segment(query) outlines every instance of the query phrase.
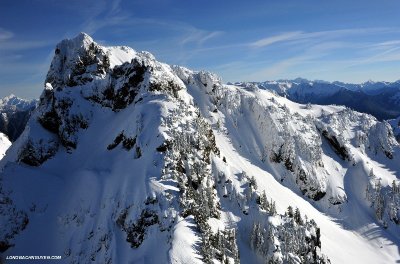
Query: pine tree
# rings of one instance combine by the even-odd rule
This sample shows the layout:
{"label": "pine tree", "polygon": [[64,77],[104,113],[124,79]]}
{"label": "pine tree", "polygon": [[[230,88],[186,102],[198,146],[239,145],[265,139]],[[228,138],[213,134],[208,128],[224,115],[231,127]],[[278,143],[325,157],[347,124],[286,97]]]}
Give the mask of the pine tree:
{"label": "pine tree", "polygon": [[293,208],[289,205],[287,209],[287,213],[288,217],[293,218],[294,214],[293,213]]}
{"label": "pine tree", "polygon": [[253,226],[251,236],[251,243],[250,243],[252,250],[258,251],[260,244],[259,246],[260,236],[260,227],[259,223],[253,223]]}
{"label": "pine tree", "polygon": [[302,225],[303,223],[303,222],[300,212],[299,208],[296,207],[294,215],[294,219],[297,224]]}
{"label": "pine tree", "polygon": [[384,199],[383,195],[379,194],[376,197],[375,204],[376,216],[378,220],[382,220],[383,219],[384,207]]}
{"label": "pine tree", "polygon": [[393,194],[399,193],[399,190],[397,185],[396,184],[395,180],[393,180],[392,183],[392,190],[391,190]]}
{"label": "pine tree", "polygon": [[252,176],[249,181],[249,185],[253,190],[257,190],[258,186],[254,176]]}
{"label": "pine tree", "polygon": [[373,170],[373,168],[371,168],[369,173],[369,177],[372,178],[376,177],[375,176]]}
{"label": "pine tree", "polygon": [[102,59],[102,65],[101,70],[103,70],[103,73],[107,72],[109,70],[110,66],[110,60],[108,55],[106,54],[105,54]]}
{"label": "pine tree", "polygon": [[269,203],[267,198],[266,195],[265,191],[263,191],[259,198],[259,204],[261,209],[267,211],[268,213],[269,207]]}
{"label": "pine tree", "polygon": [[245,171],[242,171],[239,175],[239,180],[241,181],[245,179],[246,179],[247,175]]}
{"label": "pine tree", "polygon": [[368,183],[366,188],[366,192],[365,196],[368,201],[371,201],[371,186],[369,182]]}
{"label": "pine tree", "polygon": [[204,263],[212,263],[213,258],[212,251],[212,247],[209,238],[210,237],[208,232],[204,232],[202,236],[202,244],[201,249]]}
{"label": "pine tree", "polygon": [[274,216],[277,214],[275,201],[271,201],[273,200],[271,198],[270,209],[270,213],[273,217]]}
{"label": "pine tree", "polygon": [[224,264],[230,264],[229,259],[226,257],[224,261]]}

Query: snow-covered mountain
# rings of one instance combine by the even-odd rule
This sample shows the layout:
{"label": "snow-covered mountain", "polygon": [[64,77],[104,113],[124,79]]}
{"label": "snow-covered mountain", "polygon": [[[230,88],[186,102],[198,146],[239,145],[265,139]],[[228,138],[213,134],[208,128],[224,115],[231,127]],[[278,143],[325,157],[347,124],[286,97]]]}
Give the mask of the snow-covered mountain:
{"label": "snow-covered mountain", "polygon": [[11,141],[15,141],[23,131],[30,116],[38,101],[36,100],[30,100],[22,99],[12,94],[1,99],[0,100],[0,132],[6,134]]}
{"label": "snow-covered mountain", "polygon": [[246,83],[235,83],[244,87],[250,85],[255,85],[260,88],[269,90],[296,102],[305,104],[309,103],[327,105],[334,104],[346,106],[357,111],[370,114],[381,120],[392,119],[400,115],[400,81],[394,82],[374,82],[370,81],[360,84],[351,84],[340,82],[312,81],[304,79],[298,78],[294,80],[286,80]]}
{"label": "snow-covered mountain", "polygon": [[301,105],[255,85],[226,85],[214,74],[160,63],[149,52],[138,52],[126,47],[102,47],[82,32],[77,38],[64,40],[57,45],[39,104],[30,119],[25,130],[0,162],[0,224],[0,250],[2,257],[39,255],[62,256],[61,263],[329,263],[395,263],[399,258],[400,232],[400,149],[389,124],[341,106]]}
{"label": "snow-covered mountain", "polygon": [[22,111],[31,109],[35,107],[37,102],[37,100],[31,100],[23,99],[18,97],[13,94],[10,95],[5,97],[1,99],[0,100],[0,109],[4,110],[9,109]]}

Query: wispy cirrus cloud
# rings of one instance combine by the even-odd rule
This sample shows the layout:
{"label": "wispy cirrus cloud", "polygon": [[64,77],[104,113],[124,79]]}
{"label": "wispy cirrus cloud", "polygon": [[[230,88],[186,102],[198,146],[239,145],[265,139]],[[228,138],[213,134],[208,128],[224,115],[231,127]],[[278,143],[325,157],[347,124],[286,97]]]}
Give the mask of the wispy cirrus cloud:
{"label": "wispy cirrus cloud", "polygon": [[399,46],[400,44],[400,40],[391,40],[389,41],[379,42],[375,44],[371,45],[374,47],[374,46],[376,47],[380,47],[395,46]]}
{"label": "wispy cirrus cloud", "polygon": [[222,32],[220,31],[211,31],[211,32],[203,30],[200,30],[196,28],[192,28],[187,32],[187,36],[184,36],[182,40],[180,41],[180,45],[184,45],[190,43],[194,43],[197,45],[203,45],[206,41],[218,36],[222,34]]}
{"label": "wispy cirrus cloud", "polygon": [[13,37],[14,35],[14,33],[10,31],[8,31],[2,28],[0,28],[0,42],[7,40]]}
{"label": "wispy cirrus cloud", "polygon": [[[317,73],[324,72],[344,73],[345,69],[351,68],[355,70],[368,65],[376,63],[400,61],[400,40],[395,38],[390,40],[390,37],[399,35],[400,29],[389,28],[358,28],[342,29],[310,32],[300,31],[293,31],[285,32],[269,36],[247,43],[242,43],[241,47],[247,47],[244,53],[249,55],[241,61],[234,65],[238,72],[248,69],[245,80],[265,80],[270,79],[298,77],[305,73],[304,77],[311,76],[317,76]],[[222,70],[228,72],[234,81],[235,75],[240,76],[223,67]],[[261,64],[259,58],[270,58]]]}
{"label": "wispy cirrus cloud", "polygon": [[353,61],[348,63],[345,67],[348,68],[357,66],[382,62],[389,62],[400,61],[400,46],[398,46],[394,47],[390,45],[380,53],[369,55],[371,56],[360,57]]}
{"label": "wispy cirrus cloud", "polygon": [[42,88],[42,84],[45,74],[49,67],[50,61],[50,57],[48,56],[42,59],[31,59],[35,56],[36,52],[42,52],[41,48],[48,49],[43,47],[49,47],[48,52],[52,51],[50,55],[54,55],[54,51],[50,48],[55,42],[47,40],[42,37],[41,39],[31,39],[20,34],[16,34],[4,28],[0,28],[0,78],[2,81],[0,88],[2,95],[13,93],[22,96],[32,98],[37,96]]}
{"label": "wispy cirrus cloud", "polygon": [[292,42],[301,40],[306,41],[323,41],[335,39],[339,39],[351,36],[369,35],[376,34],[386,34],[391,32],[396,33],[400,32],[400,30],[393,28],[355,28],[351,29],[343,29],[311,32],[295,31],[285,32],[271,36],[260,39],[248,44],[252,47],[261,48],[266,47],[279,42],[285,42],[283,41]]}
{"label": "wispy cirrus cloud", "polygon": [[49,45],[49,41],[44,40],[24,39],[19,39],[15,38],[17,37],[14,33],[3,28],[0,28],[0,51],[4,52],[17,51],[33,49],[42,47],[47,46]]}
{"label": "wispy cirrus cloud", "polygon": [[14,51],[29,50],[44,47],[52,45],[48,43],[54,43],[53,42],[38,40],[12,40],[8,41],[0,42],[0,50],[5,51]]}
{"label": "wispy cirrus cloud", "polygon": [[96,5],[92,6],[91,11],[87,13],[87,17],[81,26],[82,30],[83,31],[89,34],[93,34],[102,29],[109,26],[118,25],[125,23],[129,17],[128,15],[123,13],[122,9],[120,8],[121,0],[107,1],[103,0],[96,2]]}
{"label": "wispy cirrus cloud", "polygon": [[251,43],[249,43],[250,46],[259,48],[264,47],[271,45],[275,43],[284,41],[298,39],[302,37],[300,36],[304,36],[304,32],[300,31],[294,31],[292,32],[285,32],[281,34],[276,35],[263,38]]}
{"label": "wispy cirrus cloud", "polygon": [[222,35],[224,32],[216,30],[207,30],[198,28],[190,24],[176,20],[168,20],[159,18],[143,17],[133,12],[125,12],[121,5],[122,0],[116,0],[112,1],[99,1],[102,3],[96,8],[95,8],[81,26],[82,30],[89,34],[94,34],[106,28],[113,29],[119,34],[130,35],[134,35],[133,28],[142,29],[149,28],[149,32],[155,32],[163,36],[158,39],[154,38],[146,41],[141,40],[137,41],[133,38],[130,44],[141,43],[147,43],[148,49],[156,48],[151,51],[166,54],[173,54],[179,63],[184,63],[204,48],[204,44],[209,41]]}

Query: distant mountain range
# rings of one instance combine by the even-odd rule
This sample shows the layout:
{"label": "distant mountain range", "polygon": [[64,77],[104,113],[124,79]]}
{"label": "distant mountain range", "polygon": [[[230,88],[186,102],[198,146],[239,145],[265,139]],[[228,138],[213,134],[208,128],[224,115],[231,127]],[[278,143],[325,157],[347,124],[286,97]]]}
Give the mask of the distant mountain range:
{"label": "distant mountain range", "polygon": [[29,118],[31,113],[35,108],[38,100],[30,100],[22,99],[12,94],[12,95],[0,99],[0,132],[5,133],[12,142],[16,140],[23,131]]}
{"label": "distant mountain range", "polygon": [[333,104],[346,106],[357,111],[370,114],[374,116],[379,120],[385,120],[397,118],[400,114],[400,81],[392,82],[376,82],[370,81],[360,84],[351,84],[340,82],[312,81],[300,78],[292,80],[285,80],[258,82],[234,83],[237,85],[244,86],[255,86],[262,89],[273,91],[282,96],[284,96],[293,101],[305,104],[309,103],[314,104],[328,105]]}

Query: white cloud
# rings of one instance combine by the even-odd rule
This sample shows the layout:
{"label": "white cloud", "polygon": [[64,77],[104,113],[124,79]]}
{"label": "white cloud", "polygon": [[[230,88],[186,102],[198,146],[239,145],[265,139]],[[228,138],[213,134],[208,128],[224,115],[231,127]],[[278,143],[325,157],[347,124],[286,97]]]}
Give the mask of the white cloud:
{"label": "white cloud", "polygon": [[301,40],[305,41],[305,44],[312,42],[320,42],[335,39],[340,39],[348,36],[369,35],[382,33],[399,32],[399,29],[387,28],[355,28],[351,29],[343,29],[335,30],[319,31],[311,32],[295,31],[287,32],[272,36],[260,39],[249,44],[249,46],[259,48],[266,47],[276,43],[284,41],[291,42],[295,42]]}
{"label": "white cloud", "polygon": [[49,45],[50,41],[38,40],[40,41],[34,40],[28,40],[18,39],[16,38],[14,33],[10,31],[0,28],[0,51],[12,51],[25,50],[43,47]]}
{"label": "white cloud", "polygon": [[194,43],[195,45],[200,46],[202,45],[208,40],[218,36],[222,34],[222,32],[218,31],[214,31],[210,32],[208,31],[195,28],[189,28],[185,30],[183,37],[179,43],[182,46],[190,43]]}
{"label": "white cloud", "polygon": [[93,34],[104,27],[121,24],[127,21],[128,16],[123,13],[120,7],[121,0],[106,1],[95,1],[95,5],[91,7],[91,11],[87,13],[87,18],[84,22],[81,27],[84,32],[89,34]]}
{"label": "white cloud", "polygon": [[288,32],[273,36],[264,38],[256,41],[252,43],[250,43],[250,47],[251,46],[259,48],[268,46],[281,41],[297,39],[304,34],[302,31],[294,31],[292,32]]}

